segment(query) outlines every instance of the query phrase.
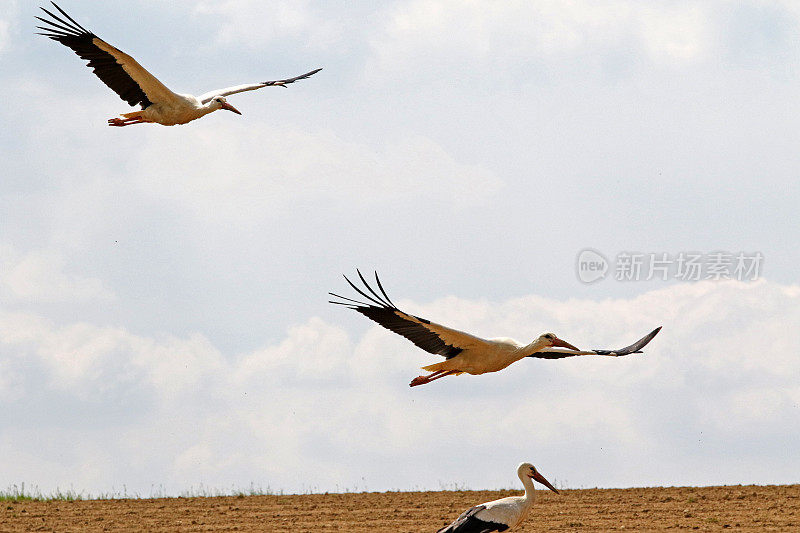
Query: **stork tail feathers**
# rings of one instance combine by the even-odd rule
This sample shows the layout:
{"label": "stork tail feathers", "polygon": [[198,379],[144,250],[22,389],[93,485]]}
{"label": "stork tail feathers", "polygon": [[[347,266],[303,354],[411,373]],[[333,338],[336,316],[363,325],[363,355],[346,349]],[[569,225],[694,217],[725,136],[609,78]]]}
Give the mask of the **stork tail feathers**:
{"label": "stork tail feathers", "polygon": [[449,362],[446,360],[441,362],[421,367],[421,369],[430,372],[435,372],[449,370],[446,368],[444,368],[445,363]]}
{"label": "stork tail feathers", "polygon": [[447,363],[451,361],[447,360],[442,362],[422,367],[420,369],[430,372],[446,372],[450,375],[456,375],[456,376],[464,374],[465,372],[459,370],[455,370],[451,368],[448,368]]}

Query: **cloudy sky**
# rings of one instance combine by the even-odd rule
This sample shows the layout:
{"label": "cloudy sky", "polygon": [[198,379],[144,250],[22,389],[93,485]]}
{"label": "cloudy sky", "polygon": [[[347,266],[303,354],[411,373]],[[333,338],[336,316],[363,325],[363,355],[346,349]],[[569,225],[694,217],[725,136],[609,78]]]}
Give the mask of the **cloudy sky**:
{"label": "cloudy sky", "polygon": [[[797,482],[800,478],[800,356],[800,305],[798,227],[800,147],[800,9],[792,2],[661,2],[400,0],[377,3],[234,0],[160,2],[63,0],[60,5],[82,24],[133,56],[175,91],[199,94],[216,87],[286,77],[324,66],[320,74],[292,86],[235,95],[230,101],[245,114],[216,113],[183,127],[106,128],[105,121],[129,107],[98,81],[71,51],[35,34],[36,2],[0,0],[0,403],[0,489],[15,484],[93,492],[178,493],[200,485],[222,489],[256,486],[285,491],[516,487],[515,464],[529,459],[561,487]],[[511,336],[526,341],[546,330],[584,348],[619,347],[661,324],[665,328],[641,357],[521,362],[497,375],[457,377],[410,390],[406,383],[436,358],[345,309],[328,305],[326,292],[347,290],[340,274],[377,269],[391,297],[409,311],[484,336]],[[717,252],[763,256],[756,281],[720,280],[615,280],[615,261],[623,254],[698,254],[706,258]],[[576,255],[586,247],[601,252],[611,266],[605,279],[583,284],[576,273]]]}

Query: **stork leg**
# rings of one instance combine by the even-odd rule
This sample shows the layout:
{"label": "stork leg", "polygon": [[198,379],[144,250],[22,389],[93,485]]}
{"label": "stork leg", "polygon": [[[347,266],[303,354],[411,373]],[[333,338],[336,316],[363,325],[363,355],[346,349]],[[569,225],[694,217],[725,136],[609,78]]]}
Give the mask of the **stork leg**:
{"label": "stork leg", "polygon": [[410,382],[409,386],[412,387],[429,383],[434,380],[459,372],[456,370],[449,370],[447,371],[441,370],[432,373],[427,376],[419,376],[415,378]]}
{"label": "stork leg", "polygon": [[129,125],[150,122],[139,117],[133,117],[124,119],[118,118],[108,119],[108,125],[110,126],[121,127]]}

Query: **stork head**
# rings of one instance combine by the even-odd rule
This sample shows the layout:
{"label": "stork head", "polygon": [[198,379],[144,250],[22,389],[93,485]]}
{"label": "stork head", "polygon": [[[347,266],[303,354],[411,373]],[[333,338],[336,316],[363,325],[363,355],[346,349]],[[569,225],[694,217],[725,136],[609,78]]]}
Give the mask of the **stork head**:
{"label": "stork head", "polygon": [[537,339],[537,343],[541,343],[542,347],[564,347],[569,349],[578,351],[579,349],[567,342],[560,339],[552,333],[544,333]]}
{"label": "stork head", "polygon": [[542,476],[532,464],[526,462],[519,465],[518,470],[518,474],[520,478],[527,477],[532,479],[544,485],[551,490],[558,494],[558,490],[543,476]]}
{"label": "stork head", "polygon": [[227,102],[226,98],[222,96],[215,96],[210,103],[211,107],[215,110],[219,109],[223,109],[231,111],[237,114],[241,115],[243,114]]}

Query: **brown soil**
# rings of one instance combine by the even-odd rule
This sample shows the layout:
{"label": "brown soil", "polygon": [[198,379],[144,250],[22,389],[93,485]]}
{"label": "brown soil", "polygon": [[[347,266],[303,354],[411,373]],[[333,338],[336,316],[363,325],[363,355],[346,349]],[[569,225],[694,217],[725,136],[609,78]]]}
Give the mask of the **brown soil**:
{"label": "brown soil", "polygon": [[[519,492],[515,491],[470,491],[458,492],[330,494],[293,496],[264,496],[127,500],[30,502],[0,501],[0,532],[56,531],[61,532],[136,531],[193,532],[216,531],[274,531],[313,532],[325,531],[414,533],[433,532],[453,519],[463,510],[475,504]],[[672,529],[711,531],[723,529],[800,532],[800,485],[783,486],[754,486],[564,490],[560,496],[545,490],[537,490],[537,501],[528,519],[518,531],[571,531],[582,532],[615,530],[640,531],[658,531]]]}

